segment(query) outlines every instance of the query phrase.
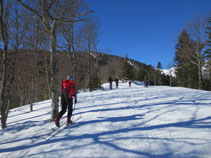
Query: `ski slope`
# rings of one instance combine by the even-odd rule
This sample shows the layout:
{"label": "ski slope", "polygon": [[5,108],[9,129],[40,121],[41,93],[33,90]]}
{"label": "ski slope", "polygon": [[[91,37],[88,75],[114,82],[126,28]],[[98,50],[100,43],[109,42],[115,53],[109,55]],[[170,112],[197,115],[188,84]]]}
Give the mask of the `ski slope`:
{"label": "ski slope", "polygon": [[[64,129],[60,129],[56,132],[48,136],[54,126],[54,122],[50,122],[51,110],[51,100],[35,103],[33,112],[29,112],[29,105],[24,106],[10,111],[7,123],[7,128],[0,131],[0,158],[28,157],[33,158],[33,157],[66,158],[82,158],[86,157],[95,158],[150,158],[172,158],[211,158],[211,92],[190,89],[178,87],[173,87],[161,86],[144,88],[143,85],[137,85],[133,84],[130,88],[127,83],[120,83],[118,89],[114,88],[110,91],[107,84],[102,85],[105,90],[101,90],[90,92],[82,92],[78,94],[78,103],[74,112],[73,121],[81,117],[75,125]],[[62,118],[61,123],[66,121],[66,113]]]}

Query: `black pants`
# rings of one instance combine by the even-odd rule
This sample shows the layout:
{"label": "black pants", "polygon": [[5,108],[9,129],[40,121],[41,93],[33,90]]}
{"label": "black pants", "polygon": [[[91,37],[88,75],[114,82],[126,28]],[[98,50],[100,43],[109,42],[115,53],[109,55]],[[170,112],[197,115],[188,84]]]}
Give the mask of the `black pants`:
{"label": "black pants", "polygon": [[64,96],[66,95],[62,94],[61,99],[62,109],[59,113],[59,117],[61,118],[63,116],[67,109],[68,109],[68,112],[67,117],[70,117],[71,118],[73,110],[73,98],[69,98]]}

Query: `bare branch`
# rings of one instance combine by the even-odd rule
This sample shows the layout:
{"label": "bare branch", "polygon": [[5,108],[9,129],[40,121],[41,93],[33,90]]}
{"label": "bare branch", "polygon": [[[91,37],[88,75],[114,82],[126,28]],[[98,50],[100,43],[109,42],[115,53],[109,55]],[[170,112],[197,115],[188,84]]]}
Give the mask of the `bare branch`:
{"label": "bare branch", "polygon": [[[85,19],[71,20],[66,20],[69,18],[52,18],[55,20],[60,22],[69,23],[73,23],[85,21],[87,20]],[[82,16],[84,16],[90,13],[93,13],[95,11],[91,10],[90,11],[86,11],[86,12],[75,15],[75,17]]]}
{"label": "bare branch", "polygon": [[79,22],[86,21],[86,19],[72,20],[68,20],[60,18],[55,18],[53,19],[59,22],[70,23],[74,23]]}
{"label": "bare branch", "polygon": [[42,20],[43,20],[43,17],[36,11],[29,6],[22,2],[22,0],[17,0],[23,7],[29,10],[35,14]]}
{"label": "bare branch", "polygon": [[48,10],[50,10],[52,6],[55,2],[57,0],[52,0],[47,9]]}
{"label": "bare branch", "polygon": [[76,17],[79,16],[84,16],[90,13],[94,13],[94,11],[92,10],[88,11],[87,11],[83,13],[77,14]]}

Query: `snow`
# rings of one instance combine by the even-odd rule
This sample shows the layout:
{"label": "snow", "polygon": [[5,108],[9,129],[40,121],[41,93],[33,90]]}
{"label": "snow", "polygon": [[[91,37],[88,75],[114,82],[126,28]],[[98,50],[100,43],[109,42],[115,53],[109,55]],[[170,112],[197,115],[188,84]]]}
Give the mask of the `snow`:
{"label": "snow", "polygon": [[[8,117],[7,128],[0,131],[0,158],[29,157],[47,157],[51,158],[58,157],[88,157],[93,158],[98,157],[121,158],[125,157],[134,158],[164,158],[168,157],[181,158],[191,158],[195,157],[200,158],[206,158],[211,157],[211,152],[210,148],[211,144],[211,92],[178,87],[157,86],[145,88],[142,84],[133,84],[130,88],[127,83],[120,83],[118,89],[114,88],[109,91],[109,84],[103,84],[105,90],[101,90],[90,92],[82,92],[78,94],[78,103],[74,112],[73,121],[81,117],[75,125],[62,129],[62,126],[60,129],[48,136],[55,124],[50,121],[51,111],[51,100],[35,103],[33,112],[29,112],[29,105],[24,106],[11,110]],[[61,123],[66,121],[66,115],[62,118]]]}
{"label": "snow", "polygon": [[161,73],[163,73],[164,75],[173,76],[171,77],[176,77],[176,69],[177,68],[173,67],[169,69],[161,69]]}

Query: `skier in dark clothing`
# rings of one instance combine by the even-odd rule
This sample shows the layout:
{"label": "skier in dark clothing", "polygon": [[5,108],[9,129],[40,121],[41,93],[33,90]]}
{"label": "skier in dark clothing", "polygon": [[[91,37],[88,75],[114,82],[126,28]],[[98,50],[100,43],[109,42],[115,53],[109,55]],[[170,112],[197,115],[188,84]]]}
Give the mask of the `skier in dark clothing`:
{"label": "skier in dark clothing", "polygon": [[131,85],[132,81],[130,80],[127,82],[129,83],[129,87],[131,87]]}
{"label": "skier in dark clothing", "polygon": [[144,82],[144,86],[147,87],[148,87],[148,79],[147,75],[145,75]]}
{"label": "skier in dark clothing", "polygon": [[67,109],[68,109],[67,120],[67,125],[72,123],[71,118],[73,110],[73,95],[75,99],[75,103],[77,103],[77,96],[75,87],[76,83],[77,82],[73,81],[73,77],[68,75],[67,80],[63,80],[62,85],[62,90],[61,101],[62,109],[59,113],[55,120],[55,123],[59,128],[60,124],[60,118],[63,116]]}
{"label": "skier in dark clothing", "polygon": [[117,77],[115,80],[116,86],[117,89],[118,87],[119,81]]}
{"label": "skier in dark clothing", "polygon": [[112,83],[113,81],[111,77],[109,77],[109,79],[110,89],[112,89]]}

